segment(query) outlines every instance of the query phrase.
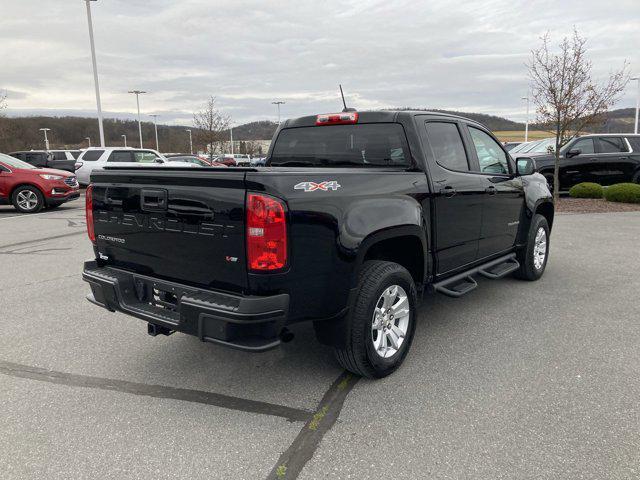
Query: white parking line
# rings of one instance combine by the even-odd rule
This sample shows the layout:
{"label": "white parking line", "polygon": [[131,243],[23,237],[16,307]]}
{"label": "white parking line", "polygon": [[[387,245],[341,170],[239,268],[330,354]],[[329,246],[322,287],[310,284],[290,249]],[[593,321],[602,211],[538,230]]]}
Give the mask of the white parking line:
{"label": "white parking line", "polygon": [[33,214],[21,214],[13,215],[8,217],[0,218],[0,222],[2,220],[4,220],[19,218],[23,218],[28,217],[28,218],[49,213],[49,212],[44,211],[46,212],[42,212]]}

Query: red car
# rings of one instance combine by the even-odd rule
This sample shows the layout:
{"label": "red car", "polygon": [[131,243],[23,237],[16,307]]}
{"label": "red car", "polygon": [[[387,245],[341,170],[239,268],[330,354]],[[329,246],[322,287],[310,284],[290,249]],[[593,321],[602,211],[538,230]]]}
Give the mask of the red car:
{"label": "red car", "polygon": [[18,211],[25,213],[35,213],[45,207],[54,208],[68,201],[79,198],[79,185],[75,175],[67,171],[45,168],[39,168],[10,156],[0,153],[0,205],[12,203]]}

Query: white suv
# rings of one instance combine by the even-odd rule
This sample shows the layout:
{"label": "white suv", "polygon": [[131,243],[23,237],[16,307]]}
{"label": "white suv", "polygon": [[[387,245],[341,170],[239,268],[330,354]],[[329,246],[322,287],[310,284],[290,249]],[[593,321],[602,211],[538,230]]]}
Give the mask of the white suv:
{"label": "white suv", "polygon": [[194,164],[183,162],[170,162],[162,155],[156,151],[151,149],[143,149],[115,147],[94,147],[84,150],[75,163],[75,172],[79,183],[84,186],[89,185],[91,172],[96,169],[101,169],[107,165],[119,166],[156,167],[162,166],[167,168],[178,167],[194,167]]}

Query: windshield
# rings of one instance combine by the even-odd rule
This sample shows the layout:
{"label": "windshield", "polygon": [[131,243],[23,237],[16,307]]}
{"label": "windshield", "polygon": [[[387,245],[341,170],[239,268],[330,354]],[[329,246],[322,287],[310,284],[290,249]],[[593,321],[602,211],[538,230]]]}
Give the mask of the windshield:
{"label": "windshield", "polygon": [[272,166],[322,166],[369,167],[410,166],[410,155],[404,131],[400,124],[388,123],[378,123],[376,124],[364,124],[304,127],[283,129],[277,137],[269,163]]}
{"label": "windshield", "polygon": [[530,153],[547,153],[550,147],[554,148],[555,138],[548,138],[538,142],[531,148],[524,151]]}
{"label": "windshield", "polygon": [[530,146],[533,144],[538,142],[525,142],[527,143],[522,143],[511,150],[510,149],[510,153],[517,153],[522,151],[526,148],[532,147]]}
{"label": "windshield", "polygon": [[34,169],[38,167],[36,167],[30,164],[5,154],[0,154],[0,161],[6,165],[18,169]]}

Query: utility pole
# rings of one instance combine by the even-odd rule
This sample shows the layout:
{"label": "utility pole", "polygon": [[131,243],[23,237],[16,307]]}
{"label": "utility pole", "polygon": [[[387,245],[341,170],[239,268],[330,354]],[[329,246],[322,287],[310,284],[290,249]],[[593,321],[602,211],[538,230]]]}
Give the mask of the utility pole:
{"label": "utility pole", "polygon": [[280,109],[280,105],[282,105],[286,103],[285,101],[273,101],[271,103],[277,106],[278,121],[278,125],[280,125],[281,121]]}
{"label": "utility pole", "polygon": [[640,104],[640,77],[634,77],[630,79],[638,82],[637,91],[636,108],[635,117],[635,123],[634,134],[638,134],[639,130],[639,126]]}
{"label": "utility pole", "polygon": [[148,116],[150,116],[154,118],[155,137],[156,143],[156,149],[159,153],[159,147],[158,135],[157,122],[157,117],[160,116],[156,114],[152,114]]}
{"label": "utility pole", "polygon": [[126,149],[127,145],[127,138],[125,134],[121,135],[122,139],[123,137],[124,142],[124,146]]}
{"label": "utility pole", "polygon": [[85,140],[89,141],[88,142],[88,147],[91,148],[91,138],[89,137],[85,137]]}
{"label": "utility pole", "polygon": [[193,148],[192,137],[192,133],[191,129],[186,129],[187,133],[188,131],[189,136],[190,154],[193,154]]}
{"label": "utility pole", "polygon": [[88,23],[90,44],[94,79],[95,90],[99,127],[100,143],[101,147],[105,147],[104,131],[103,124],[103,117],[102,112],[98,76],[93,29],[90,4],[91,1],[98,1],[96,0],[85,0],[86,6]]}
{"label": "utility pole", "polygon": [[139,132],[140,148],[143,148],[142,129],[141,130],[140,108],[139,99],[139,95],[147,93],[146,91],[136,90],[131,91],[127,92],[136,95],[137,109],[138,120]]}
{"label": "utility pole", "polygon": [[45,148],[48,152],[49,148],[49,143],[48,139],[47,132],[51,130],[52,129],[46,128],[41,128],[38,130],[43,131],[44,134]]}
{"label": "utility pole", "polygon": [[530,101],[528,94],[526,97],[521,97],[522,100],[526,100],[526,114],[525,133],[525,143],[528,142],[529,117]]}
{"label": "utility pole", "polygon": [[234,151],[233,132],[233,127],[231,123],[230,125],[230,143],[231,145],[230,152],[233,157]]}

